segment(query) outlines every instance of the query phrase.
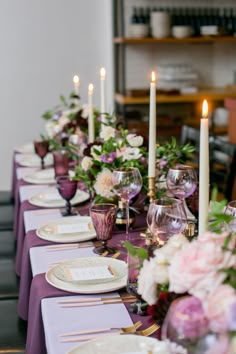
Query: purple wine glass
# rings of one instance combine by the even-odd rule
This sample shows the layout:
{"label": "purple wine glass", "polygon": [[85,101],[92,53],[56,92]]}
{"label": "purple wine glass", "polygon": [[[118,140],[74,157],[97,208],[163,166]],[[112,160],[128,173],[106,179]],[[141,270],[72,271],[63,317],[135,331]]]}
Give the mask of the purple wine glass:
{"label": "purple wine glass", "polygon": [[126,204],[126,217],[127,221],[126,226],[126,233],[128,236],[129,230],[129,204],[130,200],[136,196],[141,191],[142,185],[142,177],[138,168],[124,167],[125,168],[116,169],[113,171],[114,183],[113,189],[114,193],[120,197],[122,201]]}
{"label": "purple wine glass", "polygon": [[69,160],[68,153],[64,150],[57,150],[53,152],[54,169],[55,177],[66,175],[67,175],[69,170]]}
{"label": "purple wine glass", "polygon": [[114,204],[110,204],[93,204],[90,209],[90,215],[97,235],[97,239],[101,241],[102,245],[95,248],[94,252],[99,254],[103,254],[104,252],[108,252],[108,254],[114,254],[117,250],[112,247],[108,247],[107,241],[111,239],[116,219],[117,210],[117,206]]}
{"label": "purple wine glass", "polygon": [[73,181],[69,175],[63,175],[65,176],[60,176],[56,178],[58,191],[61,196],[66,202],[65,211],[63,212],[62,213],[63,216],[68,216],[75,215],[79,214],[76,211],[72,210],[71,204],[70,200],[75,196],[77,190],[77,186],[78,182],[74,180]]}
{"label": "purple wine glass", "polygon": [[169,169],[167,175],[167,187],[169,191],[174,197],[178,198],[183,201],[187,216],[188,219],[194,219],[194,217],[188,208],[185,199],[193,194],[197,187],[198,178],[196,173],[193,167],[186,165],[179,164]]}
{"label": "purple wine glass", "polygon": [[147,215],[147,224],[153,238],[156,243],[157,247],[165,244],[166,242],[172,235],[180,233],[185,229],[187,223],[187,219],[184,207],[182,201],[178,199],[167,197],[154,200],[154,202],[150,203]]}
{"label": "purple wine glass", "polygon": [[34,145],[35,153],[40,157],[41,161],[41,169],[43,169],[45,168],[44,159],[47,154],[49,151],[49,141],[47,140],[36,140],[38,141],[34,141]]}

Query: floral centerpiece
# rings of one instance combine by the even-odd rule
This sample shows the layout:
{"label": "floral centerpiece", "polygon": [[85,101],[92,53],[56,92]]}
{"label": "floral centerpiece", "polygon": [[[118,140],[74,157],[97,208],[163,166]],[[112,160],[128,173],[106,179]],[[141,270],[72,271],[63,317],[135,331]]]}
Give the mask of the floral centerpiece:
{"label": "floral centerpiece", "polygon": [[100,139],[91,144],[86,147],[83,152],[84,156],[81,161],[80,165],[76,167],[75,171],[76,173],[75,178],[80,181],[83,181],[90,192],[95,194],[97,200],[113,200],[115,195],[112,189],[114,185],[113,170],[123,167],[135,167],[139,169],[143,179],[143,183],[145,187],[147,165],[146,158],[146,149],[143,145],[143,137],[135,134],[129,134],[127,130],[120,127],[116,128],[116,117],[107,115],[106,124],[102,124],[100,135]]}
{"label": "floral centerpiece", "polygon": [[170,238],[164,246],[154,251],[154,257],[144,261],[139,277],[138,291],[150,306],[149,311],[153,319],[162,325],[162,337],[175,341],[186,348],[186,353],[217,354],[236,354],[236,347],[233,347],[236,328],[236,266],[235,235],[227,225],[232,220],[231,216],[221,213],[221,208],[227,203],[223,201],[219,203],[213,204],[212,211],[209,216],[210,224],[210,231],[198,236],[198,238],[190,242],[184,235],[176,235]]}

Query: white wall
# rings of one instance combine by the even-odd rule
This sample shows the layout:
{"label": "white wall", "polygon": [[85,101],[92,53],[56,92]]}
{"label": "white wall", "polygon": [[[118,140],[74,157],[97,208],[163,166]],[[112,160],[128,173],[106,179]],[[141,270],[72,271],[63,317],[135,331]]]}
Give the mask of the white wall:
{"label": "white wall", "polygon": [[99,106],[99,71],[101,66],[106,67],[107,75],[107,87],[109,107],[112,107],[113,93],[112,43],[111,0],[1,0],[0,17],[0,113],[1,120],[0,137],[0,164],[1,168],[0,179],[0,189],[9,189],[11,181],[12,151],[15,146],[31,141],[43,131],[43,121],[40,117],[43,112],[57,104],[60,93],[68,96],[73,89],[72,79],[74,74],[79,74],[81,83],[81,102],[87,102],[87,88],[89,82],[93,82],[95,87],[94,98],[94,103]]}

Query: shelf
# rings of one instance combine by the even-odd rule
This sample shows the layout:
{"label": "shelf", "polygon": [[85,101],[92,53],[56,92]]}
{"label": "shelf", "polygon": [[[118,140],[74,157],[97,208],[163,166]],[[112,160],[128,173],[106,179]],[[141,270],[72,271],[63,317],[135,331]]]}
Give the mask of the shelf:
{"label": "shelf", "polygon": [[200,44],[209,43],[219,43],[232,42],[236,42],[236,37],[230,36],[204,36],[200,37],[190,37],[182,38],[180,39],[171,37],[163,38],[141,37],[143,38],[122,37],[115,37],[112,41],[116,44],[143,44],[168,43],[166,44],[175,43],[196,43]]}
{"label": "shelf", "polygon": [[[208,88],[197,91],[199,92],[192,94],[176,94],[172,95],[162,94],[157,94],[156,99],[157,103],[177,103],[198,102],[204,100],[202,99],[207,99],[213,101],[221,101],[229,97],[236,98],[236,91],[228,88]],[[138,105],[149,104],[149,95],[141,97],[127,96],[119,93],[115,93],[115,101],[122,105]]]}

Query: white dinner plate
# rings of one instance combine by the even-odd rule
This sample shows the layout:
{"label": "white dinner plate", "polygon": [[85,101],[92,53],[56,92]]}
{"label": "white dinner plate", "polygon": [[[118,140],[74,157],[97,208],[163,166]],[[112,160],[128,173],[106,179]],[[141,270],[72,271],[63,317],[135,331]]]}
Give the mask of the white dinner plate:
{"label": "white dinner plate", "polygon": [[[85,258],[72,259],[66,260],[49,269],[45,276],[48,283],[56,288],[74,293],[87,294],[95,294],[109,292],[117,290],[126,287],[127,281],[127,266],[125,262],[115,259],[104,257],[83,257]],[[114,264],[118,262],[123,263],[126,268],[125,275],[120,278],[116,278],[112,281],[101,283],[88,283],[90,284],[73,283],[61,280],[55,275],[58,275],[57,271],[63,262],[64,266],[74,261],[76,261],[82,265],[86,262],[87,267],[90,263],[91,266],[95,264],[98,265],[108,265],[113,268]]]}
{"label": "white dinner plate", "polygon": [[[91,217],[87,216],[71,216],[73,217],[68,217],[56,220],[50,221],[45,224],[40,226],[36,231],[37,236],[42,239],[53,242],[61,243],[70,242],[81,242],[85,241],[90,240],[96,237],[96,233],[92,223]],[[74,227],[72,226],[76,224],[80,224],[84,225],[85,224],[89,225],[90,231],[77,231],[75,232],[71,230],[71,232],[61,232],[60,227],[63,226],[69,226]]]}
{"label": "white dinner plate", "polygon": [[[50,208],[57,208],[63,207],[65,206],[65,202],[56,189],[57,188],[51,188],[51,191],[50,191],[46,193],[39,193],[33,196],[32,196],[28,199],[29,203],[35,206]],[[77,189],[75,196],[71,199],[71,205],[76,205],[82,203],[87,200],[89,199],[89,195],[87,192]]]}
{"label": "white dinner plate", "polygon": [[33,143],[25,143],[27,144],[23,144],[15,148],[15,151],[22,154],[33,154],[34,152],[34,147]]}
{"label": "white dinner plate", "polygon": [[[105,257],[101,259],[98,257],[89,257],[83,258],[70,260],[66,262],[62,262],[57,265],[54,269],[54,274],[58,279],[68,283],[81,285],[79,284],[99,284],[116,281],[123,277],[127,274],[127,265],[125,262],[117,260],[111,262],[109,258],[106,259]],[[98,273],[95,272],[98,271]]]}
{"label": "white dinner plate", "polygon": [[48,169],[47,169],[36,171],[27,175],[23,176],[23,180],[28,183],[37,184],[49,184],[56,183],[54,169],[52,168]]}
{"label": "white dinner plate", "polygon": [[[27,155],[21,156],[23,157],[19,159],[19,164],[24,167],[41,167],[41,160],[38,155],[34,154],[31,154]],[[53,155],[50,153],[49,153],[45,156],[44,161],[45,166],[49,166],[53,164]]]}
{"label": "white dinner plate", "polygon": [[161,354],[170,354],[166,344],[154,338],[147,337],[129,334],[127,335],[119,335],[108,335],[100,336],[96,339],[77,345],[70,350],[65,354],[105,354],[103,353],[110,354],[133,353],[147,353],[149,352]]}

